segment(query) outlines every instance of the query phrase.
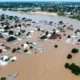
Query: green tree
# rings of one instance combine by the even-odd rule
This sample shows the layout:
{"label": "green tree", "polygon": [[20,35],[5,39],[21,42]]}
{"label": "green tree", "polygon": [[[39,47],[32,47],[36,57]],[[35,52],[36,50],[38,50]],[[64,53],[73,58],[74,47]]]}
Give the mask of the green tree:
{"label": "green tree", "polygon": [[74,48],[73,48],[71,52],[74,53],[78,53],[80,51],[78,49]]}
{"label": "green tree", "polygon": [[55,48],[58,48],[58,45],[54,45]]}
{"label": "green tree", "polygon": [[71,53],[70,55],[69,53],[67,56],[68,59],[71,59],[72,57]]}
{"label": "green tree", "polygon": [[2,49],[0,49],[0,53],[2,53]]}
{"label": "green tree", "polygon": [[28,52],[27,48],[26,50],[25,48],[24,52]]}
{"label": "green tree", "polygon": [[16,48],[13,48],[12,52],[15,53],[16,52]]}
{"label": "green tree", "polygon": [[7,33],[9,33],[9,35],[13,35],[14,32],[11,30]]}
{"label": "green tree", "polygon": [[69,63],[65,63],[65,68],[69,68],[69,66],[70,68]]}
{"label": "green tree", "polygon": [[1,77],[1,79],[0,80],[6,80],[6,77]]}

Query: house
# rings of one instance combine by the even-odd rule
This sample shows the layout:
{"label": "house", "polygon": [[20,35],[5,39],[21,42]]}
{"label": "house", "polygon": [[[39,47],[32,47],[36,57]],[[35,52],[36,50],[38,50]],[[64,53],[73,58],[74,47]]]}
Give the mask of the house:
{"label": "house", "polygon": [[5,56],[0,56],[0,59],[4,61],[9,58],[8,56],[4,55]]}
{"label": "house", "polygon": [[6,40],[9,42],[16,40],[16,38],[12,36],[11,36]]}
{"label": "house", "polygon": [[0,39],[4,38],[4,36],[0,34]]}
{"label": "house", "polygon": [[44,40],[48,38],[44,35],[45,36],[40,37],[41,40]]}
{"label": "house", "polygon": [[56,39],[62,36],[59,34],[54,34],[50,37],[48,38],[51,39]]}
{"label": "house", "polygon": [[25,43],[23,46],[24,49],[28,47],[29,47],[28,44]]}
{"label": "house", "polygon": [[80,45],[80,39],[78,39],[79,40],[75,43],[79,45]]}
{"label": "house", "polygon": [[23,53],[23,50],[15,50],[19,53]]}

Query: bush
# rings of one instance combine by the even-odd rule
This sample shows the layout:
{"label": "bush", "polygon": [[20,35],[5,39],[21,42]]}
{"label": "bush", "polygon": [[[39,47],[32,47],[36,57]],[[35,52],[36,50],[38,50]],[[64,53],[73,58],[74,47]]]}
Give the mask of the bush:
{"label": "bush", "polygon": [[39,31],[40,31],[40,28],[36,29]]}
{"label": "bush", "polygon": [[65,66],[65,68],[67,68],[71,70],[71,72],[75,74],[75,75],[79,75],[80,73],[80,67],[73,63],[69,65],[69,63],[66,63]]}
{"label": "bush", "polygon": [[33,49],[32,45],[31,47],[30,45],[30,49]]}
{"label": "bush", "polygon": [[19,46],[17,49],[18,50],[20,50]]}
{"label": "bush", "polygon": [[70,54],[68,54],[67,58],[70,59],[72,58],[72,55]]}
{"label": "bush", "polygon": [[69,68],[69,66],[70,68],[69,63],[65,63],[65,68]]}
{"label": "bush", "polygon": [[6,77],[1,77],[1,79],[0,80],[6,80]]}
{"label": "bush", "polygon": [[9,32],[9,35],[13,35],[13,31],[11,29]]}
{"label": "bush", "polygon": [[13,53],[16,52],[16,48],[15,47],[12,51]]}
{"label": "bush", "polygon": [[25,51],[24,49],[24,52],[28,52],[27,48]]}
{"label": "bush", "polygon": [[2,49],[0,49],[0,53],[2,53]]}
{"label": "bush", "polygon": [[71,52],[74,53],[78,53],[80,51],[78,49],[74,48],[73,48]]}
{"label": "bush", "polygon": [[58,48],[58,45],[54,45],[55,48]]}

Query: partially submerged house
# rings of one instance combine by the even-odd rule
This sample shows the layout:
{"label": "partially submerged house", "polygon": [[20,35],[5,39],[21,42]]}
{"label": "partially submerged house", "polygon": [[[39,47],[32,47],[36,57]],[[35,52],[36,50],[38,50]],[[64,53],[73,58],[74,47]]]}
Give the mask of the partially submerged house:
{"label": "partially submerged house", "polygon": [[6,40],[9,42],[16,40],[18,38],[16,38],[12,36],[11,36]]}
{"label": "partially submerged house", "polygon": [[59,34],[54,34],[50,37],[48,38],[51,39],[56,39],[61,37],[61,35]]}

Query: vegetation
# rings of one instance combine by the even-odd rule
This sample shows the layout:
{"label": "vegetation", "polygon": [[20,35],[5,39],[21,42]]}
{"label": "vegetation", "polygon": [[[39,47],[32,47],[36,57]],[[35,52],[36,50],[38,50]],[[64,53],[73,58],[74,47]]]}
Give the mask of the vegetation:
{"label": "vegetation", "polygon": [[40,28],[36,29],[39,31],[40,31]]}
{"label": "vegetation", "polygon": [[1,77],[1,79],[0,80],[6,80],[6,77]]}
{"label": "vegetation", "polygon": [[28,52],[27,48],[26,50],[25,48],[24,52]]}
{"label": "vegetation", "polygon": [[0,49],[0,53],[2,53],[2,49]]}
{"label": "vegetation", "polygon": [[18,50],[22,49],[18,47],[17,50]]}
{"label": "vegetation", "polygon": [[45,34],[47,36],[49,33],[47,30]]}
{"label": "vegetation", "polygon": [[71,38],[70,34],[69,36],[68,34],[67,38]]}
{"label": "vegetation", "polygon": [[16,52],[16,48],[13,48],[12,52],[15,53]]}
{"label": "vegetation", "polygon": [[55,48],[58,48],[58,45],[54,45]]}
{"label": "vegetation", "polygon": [[31,47],[30,45],[30,49],[33,49],[32,45]]}
{"label": "vegetation", "polygon": [[11,29],[7,26],[3,28],[6,30]]}
{"label": "vegetation", "polygon": [[74,75],[79,75],[80,73],[80,67],[74,63],[71,64],[67,63],[65,64],[65,68],[70,69],[72,73],[76,74]]}
{"label": "vegetation", "polygon": [[68,59],[71,59],[72,57],[71,53],[70,55],[69,53],[67,56]]}
{"label": "vegetation", "polygon": [[11,30],[9,31],[9,35],[13,35],[14,32]]}
{"label": "vegetation", "polygon": [[65,63],[65,68],[69,68],[69,63]]}
{"label": "vegetation", "polygon": [[74,48],[73,48],[71,52],[74,53],[78,53],[80,51],[78,49]]}
{"label": "vegetation", "polygon": [[61,12],[57,14],[60,16],[66,16],[66,14]]}
{"label": "vegetation", "polygon": [[80,20],[80,16],[69,16],[69,18]]}
{"label": "vegetation", "polygon": [[25,33],[25,30],[21,30],[22,33]]}

